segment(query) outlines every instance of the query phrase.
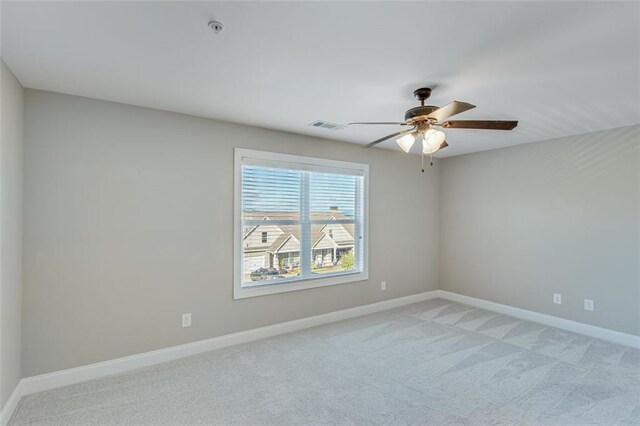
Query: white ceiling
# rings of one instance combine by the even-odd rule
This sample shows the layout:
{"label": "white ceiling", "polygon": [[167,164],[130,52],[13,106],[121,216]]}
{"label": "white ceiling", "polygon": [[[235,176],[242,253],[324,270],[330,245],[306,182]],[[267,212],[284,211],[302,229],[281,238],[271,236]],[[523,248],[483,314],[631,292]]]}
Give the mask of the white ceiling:
{"label": "white ceiling", "polygon": [[[24,86],[143,106],[364,144],[397,129],[388,126],[352,127],[339,131],[312,128],[307,125],[317,119],[338,123],[353,121],[402,120],[405,110],[417,105],[411,94],[416,87],[438,85],[429,103],[441,106],[455,99],[472,103],[478,107],[455,118],[465,119],[519,119],[520,125],[512,132],[450,129],[446,131],[450,147],[440,153],[442,157],[640,123],[639,3],[574,2],[493,2],[401,3],[347,2],[21,2],[2,2],[2,56]],[[222,35],[215,35],[206,25],[213,17],[226,25]],[[396,149],[392,140],[380,146]]]}

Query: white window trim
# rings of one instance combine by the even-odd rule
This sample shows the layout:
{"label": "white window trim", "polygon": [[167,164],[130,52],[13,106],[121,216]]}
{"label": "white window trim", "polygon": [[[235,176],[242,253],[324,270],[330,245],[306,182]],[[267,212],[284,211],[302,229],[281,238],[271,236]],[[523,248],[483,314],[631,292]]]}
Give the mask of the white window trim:
{"label": "white window trim", "polygon": [[[355,282],[364,281],[369,279],[369,185],[369,165],[365,164],[261,151],[239,148],[234,148],[234,250],[233,254],[234,282],[233,299],[239,299],[281,293]],[[337,173],[349,170],[361,172],[364,179],[363,188],[363,216],[359,222],[365,226],[362,231],[363,241],[361,245],[362,254],[361,259],[363,265],[361,272],[329,274],[317,277],[294,278],[278,281],[272,284],[264,284],[246,287],[242,287],[242,260],[243,256],[242,237],[241,203],[242,199],[241,189],[242,179],[242,158],[254,159],[266,164],[273,162],[275,167],[280,167],[284,162],[335,169]]]}

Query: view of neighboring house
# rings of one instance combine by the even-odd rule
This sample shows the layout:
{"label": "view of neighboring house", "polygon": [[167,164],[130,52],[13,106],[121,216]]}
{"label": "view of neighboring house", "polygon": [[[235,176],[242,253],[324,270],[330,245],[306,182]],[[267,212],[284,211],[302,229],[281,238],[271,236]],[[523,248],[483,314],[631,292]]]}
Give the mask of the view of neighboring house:
{"label": "view of neighboring house", "polygon": [[[248,275],[260,268],[294,269],[299,267],[300,259],[300,225],[277,225],[269,224],[269,220],[298,220],[300,214],[288,212],[253,212],[244,214],[243,220],[264,220],[265,224],[243,227],[243,275]],[[354,224],[336,224],[311,225],[312,268],[325,268],[337,265],[342,257],[348,254],[353,254],[354,244]],[[310,220],[338,220],[351,218],[342,214],[337,209],[333,208],[326,212],[310,212]]]}

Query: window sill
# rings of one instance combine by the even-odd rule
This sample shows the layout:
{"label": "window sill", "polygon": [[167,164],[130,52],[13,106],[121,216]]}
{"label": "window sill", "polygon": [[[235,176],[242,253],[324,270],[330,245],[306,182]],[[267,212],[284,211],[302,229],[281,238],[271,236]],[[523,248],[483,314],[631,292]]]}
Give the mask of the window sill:
{"label": "window sill", "polygon": [[260,296],[274,294],[303,290],[314,288],[357,282],[368,280],[368,272],[355,272],[353,273],[343,273],[317,277],[307,278],[294,278],[275,282],[271,284],[257,284],[249,286],[242,286],[238,285],[234,286],[234,300]]}

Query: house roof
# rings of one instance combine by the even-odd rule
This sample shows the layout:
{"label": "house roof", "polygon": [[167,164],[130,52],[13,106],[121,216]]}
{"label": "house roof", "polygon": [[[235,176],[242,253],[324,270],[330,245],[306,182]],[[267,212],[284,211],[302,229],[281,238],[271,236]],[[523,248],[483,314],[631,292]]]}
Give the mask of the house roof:
{"label": "house roof", "polygon": [[[265,225],[271,225],[268,220],[298,220],[299,216],[299,212],[243,212],[243,219],[248,220],[262,220],[266,218]],[[276,254],[290,236],[294,237],[300,242],[300,226],[296,225],[276,225],[284,232],[265,250]],[[352,219],[352,218],[336,211],[330,211],[326,212],[310,212],[310,220],[328,220],[335,219],[339,220]],[[325,234],[327,239],[331,237],[324,231],[327,225],[323,224],[321,225],[311,225],[311,247],[315,246]],[[352,245],[354,240],[355,228],[354,224],[338,224],[345,229],[350,238],[338,241],[332,238],[335,243],[338,248]],[[245,238],[262,225],[258,225],[253,227],[245,234]]]}
{"label": "house roof", "polygon": [[267,250],[267,251],[276,252],[282,247],[284,246],[288,239],[289,240],[292,236],[293,238],[293,234],[285,232],[282,233],[272,244]]}

